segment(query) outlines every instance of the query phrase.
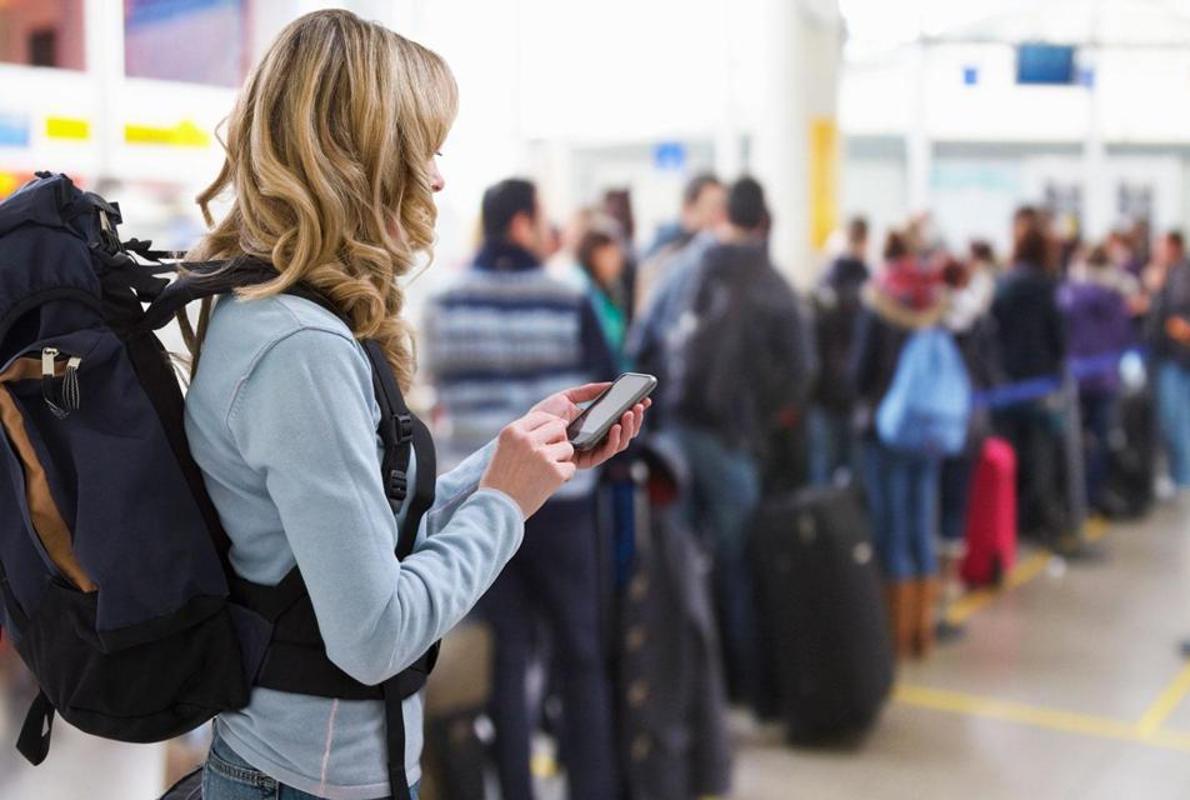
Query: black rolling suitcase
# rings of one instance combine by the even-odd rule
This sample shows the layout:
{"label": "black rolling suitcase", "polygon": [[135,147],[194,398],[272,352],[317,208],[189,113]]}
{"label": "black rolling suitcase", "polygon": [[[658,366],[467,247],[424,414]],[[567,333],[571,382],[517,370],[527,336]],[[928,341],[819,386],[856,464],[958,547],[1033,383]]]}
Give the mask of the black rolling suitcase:
{"label": "black rolling suitcase", "polygon": [[776,676],[779,707],[793,742],[814,742],[861,733],[875,720],[892,687],[894,663],[879,573],[871,542],[869,521],[860,496],[854,489],[813,488],[763,502],[756,521],[754,548],[762,631],[771,643],[772,672]]}

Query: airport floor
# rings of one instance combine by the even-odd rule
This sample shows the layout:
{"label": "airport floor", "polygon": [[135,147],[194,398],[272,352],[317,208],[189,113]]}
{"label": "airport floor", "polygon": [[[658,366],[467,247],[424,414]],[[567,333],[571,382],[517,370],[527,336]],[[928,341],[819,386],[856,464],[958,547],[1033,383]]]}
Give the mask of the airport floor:
{"label": "airport floor", "polygon": [[[1113,798],[1190,798],[1190,664],[1178,653],[1178,644],[1190,631],[1190,499],[1164,506],[1143,523],[1089,526],[1102,557],[1067,564],[1037,552],[1024,553],[1003,592],[970,594],[955,611],[967,625],[966,637],[939,649],[933,660],[903,668],[894,697],[873,733],[852,749],[789,749],[775,729],[753,726],[741,715],[731,720],[739,746],[735,797],[745,800],[864,798],[919,800],[966,797],[1091,800]],[[162,748],[113,745],[59,727],[49,763],[35,770],[19,762],[7,745],[15,736],[15,706],[10,688],[0,691],[0,798],[7,800],[149,800],[163,777]],[[544,787],[543,800],[556,800],[557,785]]]}

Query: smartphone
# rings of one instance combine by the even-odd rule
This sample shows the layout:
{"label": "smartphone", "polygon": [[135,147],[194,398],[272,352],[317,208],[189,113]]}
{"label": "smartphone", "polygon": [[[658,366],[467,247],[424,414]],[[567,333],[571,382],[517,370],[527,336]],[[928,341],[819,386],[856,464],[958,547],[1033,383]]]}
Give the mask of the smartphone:
{"label": "smartphone", "polygon": [[623,415],[650,395],[657,385],[657,378],[651,375],[636,373],[624,373],[606,390],[590,404],[568,428],[568,438],[576,450],[583,451],[593,449],[602,443],[611,427],[619,421]]}

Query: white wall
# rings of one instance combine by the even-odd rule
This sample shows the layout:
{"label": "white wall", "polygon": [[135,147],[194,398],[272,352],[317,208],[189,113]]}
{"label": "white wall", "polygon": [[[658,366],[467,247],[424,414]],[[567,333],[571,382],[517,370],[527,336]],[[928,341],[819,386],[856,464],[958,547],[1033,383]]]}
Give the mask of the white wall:
{"label": "white wall", "polygon": [[[840,118],[845,136],[862,139],[880,138],[909,143],[918,137],[925,143],[921,205],[930,206],[945,232],[960,243],[977,231],[1000,226],[988,218],[1004,214],[1014,203],[1035,202],[1046,175],[1083,187],[1086,233],[1099,238],[1118,220],[1116,192],[1122,181],[1141,182],[1155,191],[1156,226],[1183,226],[1190,222],[1190,208],[1185,199],[1182,164],[1190,139],[1190,50],[1167,48],[1080,51],[1078,64],[1093,71],[1094,101],[1087,86],[1016,86],[1014,48],[1000,44],[950,44],[904,47],[863,62],[847,64],[841,81]],[[976,161],[950,161],[935,154],[963,144],[975,147]],[[865,186],[862,179],[849,182],[850,197],[878,191],[876,180]],[[963,68],[979,70],[975,86],[964,85]],[[912,188],[907,186],[903,204],[914,205]],[[1006,222],[993,239],[1006,237]]]}
{"label": "white wall", "polygon": [[[1090,111],[1086,86],[1019,86],[1015,84],[1015,50],[1001,44],[937,44],[926,48],[924,73],[926,98],[925,131],[934,140],[1036,142],[1082,141],[1087,134]],[[1190,50],[1162,49],[1151,51],[1130,49],[1080,53],[1080,62],[1094,69],[1096,91],[1103,108],[1104,134],[1109,143],[1190,142]],[[843,73],[840,95],[840,120],[846,133],[856,135],[907,134],[918,119],[911,114],[914,79],[912,48],[904,48],[867,63],[849,63]],[[963,83],[963,67],[977,67],[979,83],[969,87]]]}
{"label": "white wall", "polygon": [[841,209],[843,222],[855,215],[862,215],[869,220],[869,259],[878,258],[885,234],[890,228],[903,225],[910,213],[907,201],[908,191],[908,180],[903,143],[898,140],[880,140],[870,141],[854,140],[845,144],[841,183]]}

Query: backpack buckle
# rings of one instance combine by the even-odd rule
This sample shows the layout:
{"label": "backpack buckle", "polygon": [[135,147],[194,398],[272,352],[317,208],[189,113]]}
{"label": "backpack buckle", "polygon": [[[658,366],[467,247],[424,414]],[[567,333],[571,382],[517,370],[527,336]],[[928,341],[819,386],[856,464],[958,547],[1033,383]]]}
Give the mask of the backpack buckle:
{"label": "backpack buckle", "polygon": [[405,471],[397,469],[392,469],[388,475],[388,482],[386,488],[386,493],[390,500],[398,503],[403,502],[407,495],[408,485],[407,475]]}
{"label": "backpack buckle", "polygon": [[100,245],[104,251],[110,255],[115,255],[124,252],[122,245],[107,212],[104,208],[98,208],[97,212],[100,225],[99,238]]}
{"label": "backpack buckle", "polygon": [[414,418],[409,414],[396,414],[395,418],[397,438],[397,443],[402,444],[409,441],[413,438],[414,426]]}

